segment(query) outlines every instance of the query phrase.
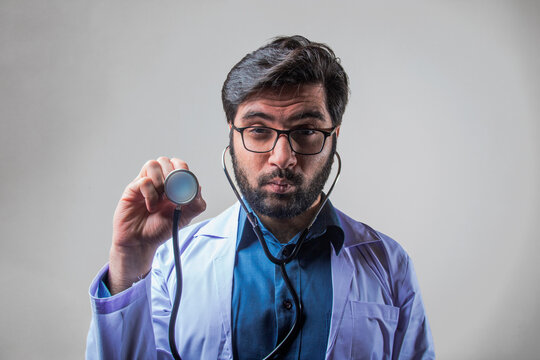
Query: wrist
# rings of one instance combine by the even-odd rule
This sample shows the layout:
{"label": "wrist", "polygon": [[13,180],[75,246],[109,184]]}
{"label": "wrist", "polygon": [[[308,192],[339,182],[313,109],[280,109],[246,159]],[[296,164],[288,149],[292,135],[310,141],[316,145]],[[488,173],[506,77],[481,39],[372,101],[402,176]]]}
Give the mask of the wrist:
{"label": "wrist", "polygon": [[124,247],[119,247],[112,245],[110,252],[108,277],[107,275],[106,283],[112,295],[116,294],[132,286],[132,284],[144,278],[150,272],[153,259],[155,253],[155,249],[149,248],[141,248],[131,247],[127,249]]}

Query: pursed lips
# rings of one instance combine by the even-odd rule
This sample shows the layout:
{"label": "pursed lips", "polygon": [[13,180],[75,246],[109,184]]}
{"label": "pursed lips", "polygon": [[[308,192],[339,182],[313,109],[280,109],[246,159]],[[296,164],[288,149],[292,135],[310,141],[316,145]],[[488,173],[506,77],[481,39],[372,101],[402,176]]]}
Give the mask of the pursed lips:
{"label": "pursed lips", "polygon": [[278,178],[266,182],[265,187],[268,187],[272,192],[281,193],[285,193],[289,191],[293,188],[294,184],[291,182],[284,179]]}

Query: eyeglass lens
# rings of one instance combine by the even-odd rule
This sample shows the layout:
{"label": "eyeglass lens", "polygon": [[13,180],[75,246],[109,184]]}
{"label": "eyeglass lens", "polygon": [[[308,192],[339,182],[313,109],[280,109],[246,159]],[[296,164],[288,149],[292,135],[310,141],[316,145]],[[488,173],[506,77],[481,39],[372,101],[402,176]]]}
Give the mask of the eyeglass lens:
{"label": "eyeglass lens", "polygon": [[[297,129],[299,130],[294,130],[289,133],[289,142],[293,150],[298,153],[305,154],[315,154],[321,151],[325,141],[325,134],[319,130],[305,129]],[[275,129],[256,127],[248,127],[243,132],[243,136],[244,144],[247,150],[258,152],[266,152],[272,150],[277,140],[278,133]]]}

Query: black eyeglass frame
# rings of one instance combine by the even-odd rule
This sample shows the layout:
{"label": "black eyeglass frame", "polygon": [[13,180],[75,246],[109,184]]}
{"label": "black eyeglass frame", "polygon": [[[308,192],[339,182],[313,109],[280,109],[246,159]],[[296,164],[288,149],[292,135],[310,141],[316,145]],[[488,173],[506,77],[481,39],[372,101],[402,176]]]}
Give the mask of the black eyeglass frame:
{"label": "black eyeglass frame", "polygon": [[[326,139],[330,136],[334,134],[338,126],[333,127],[329,129],[323,129],[301,128],[285,130],[280,130],[265,126],[250,126],[237,128],[234,124],[231,124],[232,128],[240,133],[241,135],[243,145],[246,150],[255,153],[266,153],[272,151],[275,147],[279,138],[283,134],[285,134],[291,149],[294,153],[301,155],[316,155],[322,152],[326,143]],[[275,138],[274,143],[270,149],[266,151],[256,151],[248,149],[245,143],[243,131],[250,128],[256,128],[274,130],[278,134]],[[292,132],[306,130],[316,131],[322,133],[324,137],[321,147],[319,151],[314,153],[304,153],[296,151],[293,146],[290,135]]]}

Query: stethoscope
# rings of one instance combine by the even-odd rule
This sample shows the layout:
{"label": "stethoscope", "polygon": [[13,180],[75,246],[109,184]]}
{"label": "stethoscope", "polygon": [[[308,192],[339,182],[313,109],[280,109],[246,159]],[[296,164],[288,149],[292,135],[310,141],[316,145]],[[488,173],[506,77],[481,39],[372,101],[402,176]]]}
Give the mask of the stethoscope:
{"label": "stethoscope", "polygon": [[[293,300],[295,315],[293,325],[285,337],[263,360],[276,359],[281,355],[281,351],[286,348],[295,337],[300,329],[302,321],[302,305],[296,292],[287,274],[285,265],[293,260],[298,254],[311,228],[328,199],[339,177],[341,170],[341,157],[335,152],[338,163],[336,175],[328,191],[323,197],[311,221],[301,234],[289,255],[281,258],[274,257],[269,250],[256,217],[247,207],[236,187],[230,175],[226,165],[226,156],[230,149],[227,145],[222,154],[222,166],[227,179],[247,217],[260,243],[267,258],[273,263],[279,267],[286,286]],[[172,231],[174,260],[177,280],[176,285],[176,293],[170,318],[168,336],[172,354],[175,359],[181,359],[175,343],[175,326],[182,290],[182,273],[178,237],[178,225],[181,214],[181,206],[186,205],[195,199],[198,194],[199,184],[194,174],[188,170],[178,169],[170,172],[165,181],[164,187],[165,193],[169,200],[177,205],[173,214],[173,220]]]}

